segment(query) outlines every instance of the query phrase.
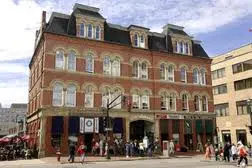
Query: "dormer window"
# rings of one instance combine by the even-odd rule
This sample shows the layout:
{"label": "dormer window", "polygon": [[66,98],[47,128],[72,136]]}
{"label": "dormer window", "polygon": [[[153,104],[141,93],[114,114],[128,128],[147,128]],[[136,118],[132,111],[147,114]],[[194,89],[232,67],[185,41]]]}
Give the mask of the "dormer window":
{"label": "dormer window", "polygon": [[137,47],[138,47],[138,35],[136,33],[134,36],[134,46]]}
{"label": "dormer window", "polygon": [[188,54],[189,52],[189,48],[188,43],[185,43],[185,54]]}
{"label": "dormer window", "polygon": [[85,29],[84,23],[81,23],[80,26],[80,36],[83,37],[84,37]]}
{"label": "dormer window", "polygon": [[96,26],[96,32],[95,37],[98,41],[100,38],[100,27],[98,26]]}
{"label": "dormer window", "polygon": [[184,53],[183,48],[183,42],[180,42],[179,46],[180,48],[180,53]]}
{"label": "dormer window", "polygon": [[145,47],[145,42],[144,35],[141,35],[140,38],[140,47],[143,48]]}
{"label": "dormer window", "polygon": [[88,38],[92,38],[92,34],[93,28],[91,24],[89,24],[88,27]]}

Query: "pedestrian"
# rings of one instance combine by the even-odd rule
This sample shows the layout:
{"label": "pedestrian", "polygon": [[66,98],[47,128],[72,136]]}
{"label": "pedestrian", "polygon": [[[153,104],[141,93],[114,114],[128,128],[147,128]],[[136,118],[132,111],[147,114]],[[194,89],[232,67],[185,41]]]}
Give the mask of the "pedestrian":
{"label": "pedestrian", "polygon": [[209,159],[210,160],[211,159],[211,155],[210,146],[207,144],[205,144],[205,149],[206,147],[205,152],[205,159],[208,160]]}
{"label": "pedestrian", "polygon": [[239,141],[237,144],[238,148],[238,152],[240,159],[239,159],[237,167],[239,167],[242,160],[243,160],[244,158],[246,167],[248,164],[247,153],[242,143],[242,142]]}
{"label": "pedestrian", "polygon": [[252,156],[252,149],[250,144],[248,147],[248,154],[251,159]]}
{"label": "pedestrian", "polygon": [[214,150],[215,152],[215,160],[218,161],[219,159],[219,154],[220,156],[218,146],[216,143]]}
{"label": "pedestrian", "polygon": [[148,146],[148,156],[151,157],[152,157],[153,143],[151,141]]}
{"label": "pedestrian", "polygon": [[133,152],[134,149],[134,144],[132,140],[130,142],[130,155],[132,158],[134,151]]}
{"label": "pedestrian", "polygon": [[231,152],[233,161],[235,161],[237,158],[237,149],[234,143],[233,143],[231,148]]}
{"label": "pedestrian", "polygon": [[231,143],[227,142],[224,147],[224,160],[230,162],[230,150],[231,146],[230,148],[230,144]]}
{"label": "pedestrian", "polygon": [[129,158],[130,149],[130,145],[129,141],[127,141],[125,147],[126,154],[126,158]]}
{"label": "pedestrian", "polygon": [[60,147],[58,145],[56,148],[57,161],[60,162],[61,156]]}
{"label": "pedestrian", "polygon": [[79,147],[78,148],[77,152],[80,154],[80,160],[82,164],[84,163],[86,156],[85,155],[86,151],[86,147],[84,143],[82,142],[81,142]]}
{"label": "pedestrian", "polygon": [[100,156],[103,156],[103,151],[104,143],[101,137],[99,144],[100,150],[99,149]]}
{"label": "pedestrian", "polygon": [[170,151],[170,155],[174,155],[175,151],[174,150],[175,146],[173,140],[170,140],[169,147]]}
{"label": "pedestrian", "polygon": [[70,142],[69,149],[69,157],[68,161],[70,162],[71,160],[72,164],[74,162],[75,152],[75,144],[72,142]]}

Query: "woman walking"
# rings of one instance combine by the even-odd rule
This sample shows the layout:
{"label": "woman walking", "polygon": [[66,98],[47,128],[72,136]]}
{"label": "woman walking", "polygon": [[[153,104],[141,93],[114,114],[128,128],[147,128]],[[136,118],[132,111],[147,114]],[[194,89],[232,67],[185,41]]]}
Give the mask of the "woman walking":
{"label": "woman walking", "polygon": [[85,157],[86,147],[82,141],[80,145],[81,146],[79,146],[77,151],[80,155],[80,159],[82,164],[84,163],[85,159],[86,155]]}

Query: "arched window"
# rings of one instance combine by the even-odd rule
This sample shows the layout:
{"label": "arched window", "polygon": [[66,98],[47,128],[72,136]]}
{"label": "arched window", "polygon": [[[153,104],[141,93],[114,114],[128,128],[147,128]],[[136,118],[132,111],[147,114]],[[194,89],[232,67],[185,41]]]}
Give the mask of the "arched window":
{"label": "arched window", "polygon": [[189,54],[189,44],[187,43],[185,43],[185,53],[188,54]]}
{"label": "arched window", "polygon": [[201,79],[200,80],[201,84],[205,85],[206,83],[205,70],[203,69],[201,69],[200,73],[200,77]]}
{"label": "arched window", "polygon": [[86,58],[86,71],[89,72],[94,72],[94,62],[93,55],[92,54],[88,54]]}
{"label": "arched window", "polygon": [[55,83],[54,87],[53,88],[53,103],[52,101],[53,106],[62,106],[63,104],[63,85],[60,83]]}
{"label": "arched window", "polygon": [[196,68],[194,69],[193,70],[193,83],[195,84],[199,84],[199,72],[197,68]]}
{"label": "arched window", "polygon": [[120,68],[120,60],[119,59],[115,59],[112,63],[112,76],[120,76],[120,71],[121,73]]}
{"label": "arched window", "polygon": [[175,50],[178,54],[179,52],[180,46],[178,41],[175,41]]}
{"label": "arched window", "polygon": [[185,82],[186,84],[187,80],[187,77],[186,68],[184,67],[183,66],[180,70],[180,74],[181,82]]}
{"label": "arched window", "polygon": [[181,53],[185,52],[183,50],[183,42],[180,42],[180,53]]}
{"label": "arched window", "polygon": [[208,110],[208,104],[207,97],[206,96],[202,96],[202,111],[207,112]]}
{"label": "arched window", "polygon": [[57,52],[56,50],[55,64],[55,68],[62,69],[64,69],[64,52],[62,50],[58,50]]}
{"label": "arched window", "polygon": [[141,78],[144,79],[148,79],[148,72],[147,63],[145,62],[144,61],[141,65]]}
{"label": "arched window", "polygon": [[138,47],[139,43],[138,45],[138,35],[136,33],[134,36],[134,46],[137,47]]}
{"label": "arched window", "polygon": [[165,71],[166,71],[165,64],[161,64],[160,67],[160,79],[166,80],[165,79],[166,74]]}
{"label": "arched window", "polygon": [[93,37],[93,33],[92,35],[93,31],[93,27],[90,23],[88,26],[88,38],[92,38]]}
{"label": "arched window", "polygon": [[140,35],[140,46],[141,48],[145,48],[145,40],[144,35]]}
{"label": "arched window", "polygon": [[195,111],[200,111],[200,99],[198,95],[197,95],[195,96],[194,97],[194,105]]}
{"label": "arched window", "polygon": [[96,36],[95,36],[98,41],[100,38],[100,27],[98,26],[96,26]]}
{"label": "arched window", "polygon": [[188,105],[188,98],[187,94],[183,94],[182,97],[182,111],[188,111],[189,110]]}
{"label": "arched window", "polygon": [[138,79],[139,75],[139,65],[138,61],[134,61],[133,64],[132,72],[133,76],[133,77],[137,77]]}
{"label": "arched window", "polygon": [[85,102],[85,107],[93,107],[94,98],[94,94],[92,86],[87,86],[87,88],[85,90],[85,101],[84,104]]}
{"label": "arched window", "polygon": [[168,68],[168,81],[174,82],[174,67],[171,65],[169,65]]}
{"label": "arched window", "polygon": [[76,86],[74,84],[70,84],[70,86],[69,84],[66,90],[65,99],[65,105],[68,107],[75,107],[76,105]]}
{"label": "arched window", "polygon": [[68,59],[66,60],[68,60],[67,64],[68,68],[68,70],[75,71],[76,69],[76,55],[74,51],[70,51],[68,55]]}
{"label": "arched window", "polygon": [[85,27],[84,23],[81,23],[80,26],[80,36],[83,37],[84,37],[85,33],[84,35],[85,31]]}
{"label": "arched window", "polygon": [[118,96],[122,94],[122,92],[120,88],[116,88],[113,92],[112,95],[112,99],[111,100],[112,102],[115,98],[116,99],[112,105],[112,106],[115,105],[114,109],[115,108],[120,109],[121,107],[121,96]]}
{"label": "arched window", "polygon": [[111,97],[111,89],[109,87],[105,87],[103,90],[102,95],[102,107],[107,107],[107,104],[110,103]]}
{"label": "arched window", "polygon": [[176,94],[174,93],[170,93],[169,98],[169,110],[174,111],[176,111]]}
{"label": "arched window", "polygon": [[162,94],[161,97],[161,110],[168,110],[167,96],[164,94]]}
{"label": "arched window", "polygon": [[144,93],[141,97],[142,109],[149,109],[149,95],[145,93],[145,95]]}
{"label": "arched window", "polygon": [[107,56],[104,57],[103,66],[103,70],[104,74],[111,74],[111,61],[109,57]]}
{"label": "arched window", "polygon": [[140,97],[138,93],[134,93],[132,96],[132,105],[133,109],[139,109],[140,107]]}

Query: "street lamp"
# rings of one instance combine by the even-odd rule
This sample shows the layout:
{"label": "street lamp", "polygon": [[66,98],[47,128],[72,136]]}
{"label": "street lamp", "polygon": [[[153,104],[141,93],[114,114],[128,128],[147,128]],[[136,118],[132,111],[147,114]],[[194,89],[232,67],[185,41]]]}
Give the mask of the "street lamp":
{"label": "street lamp", "polygon": [[[120,95],[118,95],[115,99],[110,102],[109,103],[109,99],[107,99],[106,112],[106,129],[105,127],[106,133],[106,148],[105,146],[106,152],[106,159],[110,159],[109,147],[108,138],[110,129],[111,130],[113,129],[111,128],[110,127],[109,112],[109,110],[117,106],[118,105],[119,105],[126,102],[127,97],[122,95],[121,93]],[[113,105],[113,104],[118,98],[122,97],[121,102],[118,103]]]}

